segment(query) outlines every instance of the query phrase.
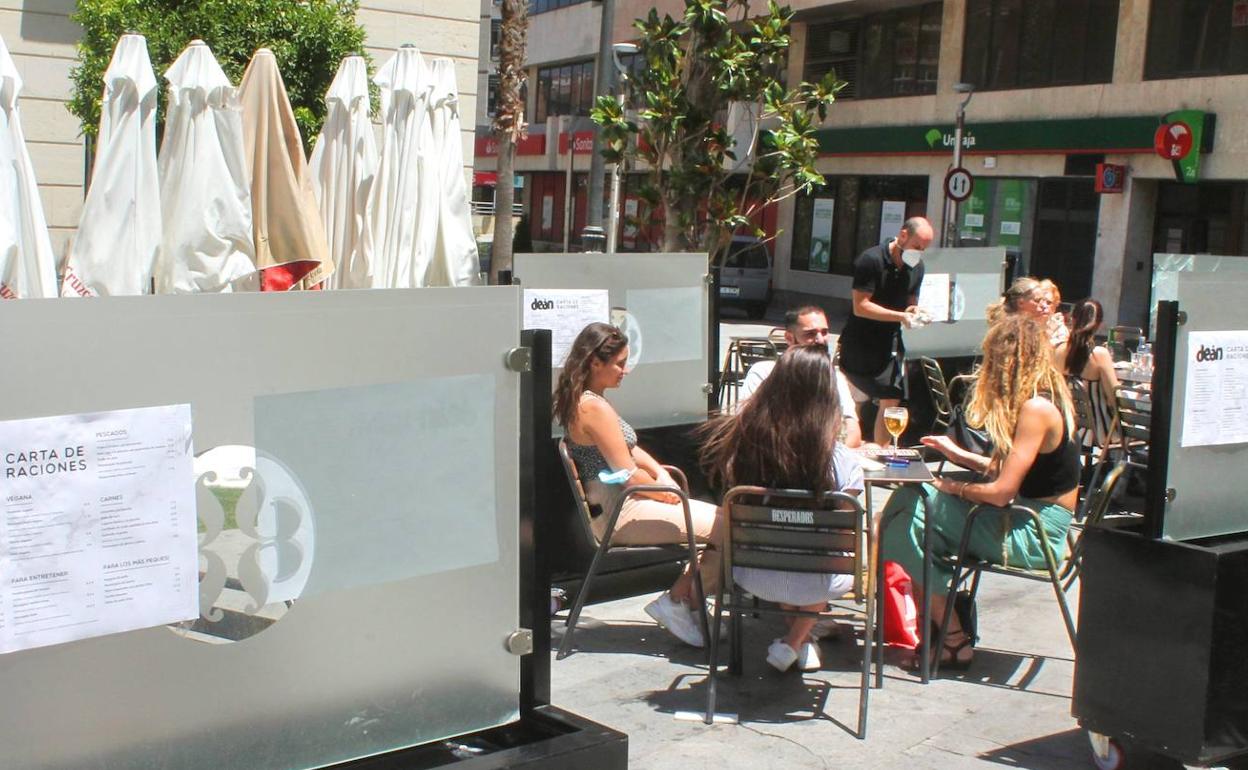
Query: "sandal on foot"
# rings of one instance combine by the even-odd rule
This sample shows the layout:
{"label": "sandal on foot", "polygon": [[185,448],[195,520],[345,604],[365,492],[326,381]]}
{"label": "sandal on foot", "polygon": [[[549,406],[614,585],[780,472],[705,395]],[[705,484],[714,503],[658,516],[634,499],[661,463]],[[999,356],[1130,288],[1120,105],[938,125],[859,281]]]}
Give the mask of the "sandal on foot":
{"label": "sandal on foot", "polygon": [[[974,659],[974,639],[964,631],[959,631],[948,635],[945,641],[940,655],[939,664],[942,668],[954,670],[965,670],[969,668]],[[965,658],[960,657],[960,653],[965,649],[971,650],[971,655]]]}

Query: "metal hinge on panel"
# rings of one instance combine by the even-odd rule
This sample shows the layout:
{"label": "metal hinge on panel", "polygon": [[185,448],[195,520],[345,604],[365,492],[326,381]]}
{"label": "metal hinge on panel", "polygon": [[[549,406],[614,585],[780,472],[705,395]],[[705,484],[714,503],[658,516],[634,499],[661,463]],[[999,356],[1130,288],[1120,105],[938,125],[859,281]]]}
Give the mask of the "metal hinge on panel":
{"label": "metal hinge on panel", "polygon": [[1165,498],[1166,502],[1173,503],[1177,496],[1177,490],[1174,488],[1167,488],[1165,492]]}
{"label": "metal hinge on panel", "polygon": [[1188,314],[1184,311],[1178,311],[1177,316],[1176,315],[1178,325],[1185,325],[1188,320]]}
{"label": "metal hinge on panel", "polygon": [[530,347],[521,346],[512,349],[507,352],[505,356],[505,364],[508,369],[517,372],[529,372],[532,368],[532,352]]}
{"label": "metal hinge on panel", "polygon": [[704,395],[709,395],[713,392],[714,388],[713,384],[709,383],[705,383],[701,385],[701,390]]}
{"label": "metal hinge on panel", "polygon": [[708,273],[703,275],[703,280],[704,284],[709,286],[713,284],[713,278],[712,274]]}
{"label": "metal hinge on panel", "polygon": [[533,634],[531,630],[522,628],[514,631],[509,635],[505,641],[505,645],[508,652],[517,656],[527,655],[533,652]]}

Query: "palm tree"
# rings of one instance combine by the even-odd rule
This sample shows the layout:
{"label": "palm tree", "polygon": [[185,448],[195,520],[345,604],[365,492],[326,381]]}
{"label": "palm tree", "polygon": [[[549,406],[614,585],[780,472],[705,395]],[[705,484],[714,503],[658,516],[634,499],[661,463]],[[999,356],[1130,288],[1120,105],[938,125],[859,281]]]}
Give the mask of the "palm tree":
{"label": "palm tree", "polygon": [[527,0],[501,0],[501,38],[499,46],[499,88],[493,127],[499,143],[495,204],[495,222],[491,261],[491,282],[496,282],[499,270],[510,270],[512,266],[514,226],[512,217],[514,193],[514,160],[517,143],[528,129],[524,119],[524,86],[526,79],[525,63],[528,16]]}

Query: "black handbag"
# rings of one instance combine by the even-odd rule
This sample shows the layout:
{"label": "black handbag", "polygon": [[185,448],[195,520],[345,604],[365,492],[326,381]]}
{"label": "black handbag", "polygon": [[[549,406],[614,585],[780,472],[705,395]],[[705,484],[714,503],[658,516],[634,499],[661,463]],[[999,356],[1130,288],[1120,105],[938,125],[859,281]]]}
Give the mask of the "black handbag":
{"label": "black handbag", "polygon": [[953,408],[946,435],[962,448],[973,453],[989,457],[993,454],[994,443],[985,429],[971,427],[967,421],[964,406],[956,403]]}

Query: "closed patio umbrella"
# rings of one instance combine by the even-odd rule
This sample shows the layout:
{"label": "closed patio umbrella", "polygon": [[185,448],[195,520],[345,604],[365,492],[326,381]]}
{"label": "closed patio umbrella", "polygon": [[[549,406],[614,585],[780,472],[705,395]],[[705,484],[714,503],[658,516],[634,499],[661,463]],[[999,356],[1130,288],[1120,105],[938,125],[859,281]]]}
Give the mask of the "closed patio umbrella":
{"label": "closed patio umbrella", "polygon": [[206,44],[196,39],[183,52],[164,75],[169,84],[168,114],[159,159],[164,230],[156,273],[156,288],[159,293],[190,292],[224,292],[257,289],[250,196],[250,177],[245,158],[241,112],[237,93]]}
{"label": "closed patio umbrella", "polygon": [[161,240],[160,188],[157,167],[155,124],[158,86],[143,35],[129,34],[121,36],[105,75],[97,149],[91,180],[75,238],[66,262],[61,292],[66,297],[146,294],[151,291],[151,280]]}
{"label": "closed patio umbrella", "polygon": [[463,141],[454,63],[450,59],[440,58],[432,62],[431,131],[434,144],[432,171],[437,181],[437,190],[433,199],[438,208],[434,254],[425,277],[425,286],[461,286],[474,284],[480,269],[478,251],[472,224],[464,166]]}
{"label": "closed patio umbrella", "polygon": [[374,79],[380,88],[384,124],[381,157],[376,179],[370,192],[367,213],[374,251],[373,288],[405,288],[422,286],[435,247],[437,206],[424,204],[436,190],[436,178],[431,172],[433,144],[429,115],[429,99],[432,88],[430,73],[420,53],[414,47],[404,46],[383,66]]}
{"label": "closed patio umbrella", "polygon": [[47,298],[57,296],[56,266],[32,163],[25,143],[18,104],[23,82],[4,43],[0,38],[0,299]]}
{"label": "closed patio umbrella", "polygon": [[365,60],[358,55],[342,59],[334,80],[326,94],[327,114],[310,159],[312,185],[318,200],[334,271],[327,281],[327,288],[359,289],[372,287],[372,244],[365,213],[369,191],[376,175],[379,158],[369,112],[368,74]]}
{"label": "closed patio umbrella", "polygon": [[261,274],[261,289],[265,291],[315,288],[333,271],[321,218],[304,154],[301,135],[273,51],[262,48],[255,53],[244,74],[238,91],[243,113],[243,133],[246,158],[250,170],[252,218],[257,267]]}

